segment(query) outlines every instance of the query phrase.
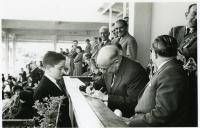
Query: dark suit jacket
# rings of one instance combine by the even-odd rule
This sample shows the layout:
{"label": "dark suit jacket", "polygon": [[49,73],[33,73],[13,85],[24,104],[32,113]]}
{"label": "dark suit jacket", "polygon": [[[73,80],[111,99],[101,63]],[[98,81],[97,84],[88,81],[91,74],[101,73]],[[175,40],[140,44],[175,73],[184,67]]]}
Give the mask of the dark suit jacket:
{"label": "dark suit jacket", "polygon": [[179,46],[179,48],[178,48],[182,55],[184,55],[186,58],[187,60],[189,57],[193,57],[197,63],[197,29],[195,29],[193,33],[186,34],[186,27],[184,26],[176,26],[178,27],[173,27],[170,32],[169,35],[173,36],[177,41]]}
{"label": "dark suit jacket", "polygon": [[165,64],[158,70],[144,89],[139,96],[139,100],[137,105],[135,109],[135,114],[132,119],[130,126],[139,126],[143,127],[148,126],[165,126],[163,127],[172,126],[191,126],[189,121],[190,115],[189,117],[190,110],[191,110],[189,106],[190,94],[188,83],[188,80],[186,72],[184,71],[181,64],[175,59],[170,61]]}
{"label": "dark suit jacket", "polygon": [[119,43],[122,47],[123,51],[123,55],[126,57],[127,57],[132,60],[136,60],[137,56],[137,43],[135,38],[128,33],[123,37],[122,36],[119,42]]}
{"label": "dark suit jacket", "polygon": [[133,115],[134,113],[134,109],[137,103],[137,98],[139,93],[144,87],[148,81],[148,76],[145,70],[140,64],[129,59],[125,57],[123,57],[117,74],[116,75],[113,86],[111,87],[113,76],[112,74],[104,74],[103,76],[108,94],[108,106],[111,110],[120,109],[122,112],[124,117],[129,117]]}
{"label": "dark suit jacket", "polygon": [[44,71],[40,69],[38,67],[36,68],[32,71],[31,70],[30,76],[32,79],[32,85],[34,85],[34,84],[39,82],[44,74]]}
{"label": "dark suit jacket", "polygon": [[58,123],[58,126],[61,127],[67,127],[71,126],[71,122],[69,116],[69,103],[66,90],[65,86],[61,84],[61,86],[60,86],[62,90],[61,90],[51,81],[45,76],[44,75],[40,82],[38,87],[37,88],[34,93],[34,100],[40,100],[41,102],[42,98],[47,97],[52,97],[61,96],[63,95],[67,97],[63,100],[63,104],[61,105],[60,112],[61,112],[60,119]]}

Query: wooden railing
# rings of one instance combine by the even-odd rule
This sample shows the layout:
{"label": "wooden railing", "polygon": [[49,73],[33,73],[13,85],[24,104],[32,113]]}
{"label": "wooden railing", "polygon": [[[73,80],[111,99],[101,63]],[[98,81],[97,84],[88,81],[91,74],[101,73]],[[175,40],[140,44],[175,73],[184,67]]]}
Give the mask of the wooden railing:
{"label": "wooden railing", "polygon": [[35,126],[35,122],[34,119],[4,119],[3,118],[2,123],[3,128],[15,127],[16,128],[18,127],[23,128],[28,128],[26,127],[33,128]]}

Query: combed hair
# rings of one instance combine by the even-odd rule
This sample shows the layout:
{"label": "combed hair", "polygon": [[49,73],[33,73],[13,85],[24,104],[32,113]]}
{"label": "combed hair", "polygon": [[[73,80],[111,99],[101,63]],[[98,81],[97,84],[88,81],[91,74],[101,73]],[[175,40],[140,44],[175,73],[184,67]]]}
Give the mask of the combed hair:
{"label": "combed hair", "polygon": [[127,21],[126,21],[122,19],[118,20],[117,19],[116,23],[119,23],[126,27],[128,27]]}
{"label": "combed hair", "polygon": [[49,51],[44,55],[43,60],[44,67],[45,66],[49,65],[53,66],[57,65],[60,61],[65,60],[66,60],[65,56],[64,56],[60,53],[58,53],[53,51]]}
{"label": "combed hair", "polygon": [[176,39],[174,37],[167,35],[160,35],[162,36],[158,36],[154,41],[152,45],[152,47],[157,54],[163,57],[173,57],[177,56],[177,49],[178,45]]}
{"label": "combed hair", "polygon": [[196,6],[198,4],[194,3],[190,5],[189,4],[188,11],[189,12],[191,11],[189,10],[193,7],[191,6]]}

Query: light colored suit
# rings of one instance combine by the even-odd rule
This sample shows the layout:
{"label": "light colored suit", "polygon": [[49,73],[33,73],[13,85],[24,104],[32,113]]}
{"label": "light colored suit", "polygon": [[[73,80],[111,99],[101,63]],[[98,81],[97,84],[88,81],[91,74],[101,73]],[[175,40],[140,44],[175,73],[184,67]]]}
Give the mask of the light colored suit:
{"label": "light colored suit", "polygon": [[119,43],[122,47],[123,51],[123,56],[127,57],[132,60],[136,60],[137,56],[137,43],[134,37],[132,36],[131,36],[128,32],[125,36],[120,38]]}

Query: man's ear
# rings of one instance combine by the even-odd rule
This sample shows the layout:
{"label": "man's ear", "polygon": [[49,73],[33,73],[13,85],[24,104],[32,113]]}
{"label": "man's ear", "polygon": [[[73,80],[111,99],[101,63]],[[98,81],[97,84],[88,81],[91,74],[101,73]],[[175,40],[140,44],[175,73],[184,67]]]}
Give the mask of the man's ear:
{"label": "man's ear", "polygon": [[53,66],[47,65],[46,64],[46,68],[47,70],[51,68]]}
{"label": "man's ear", "polygon": [[185,12],[185,16],[187,19],[188,13],[188,12]]}

